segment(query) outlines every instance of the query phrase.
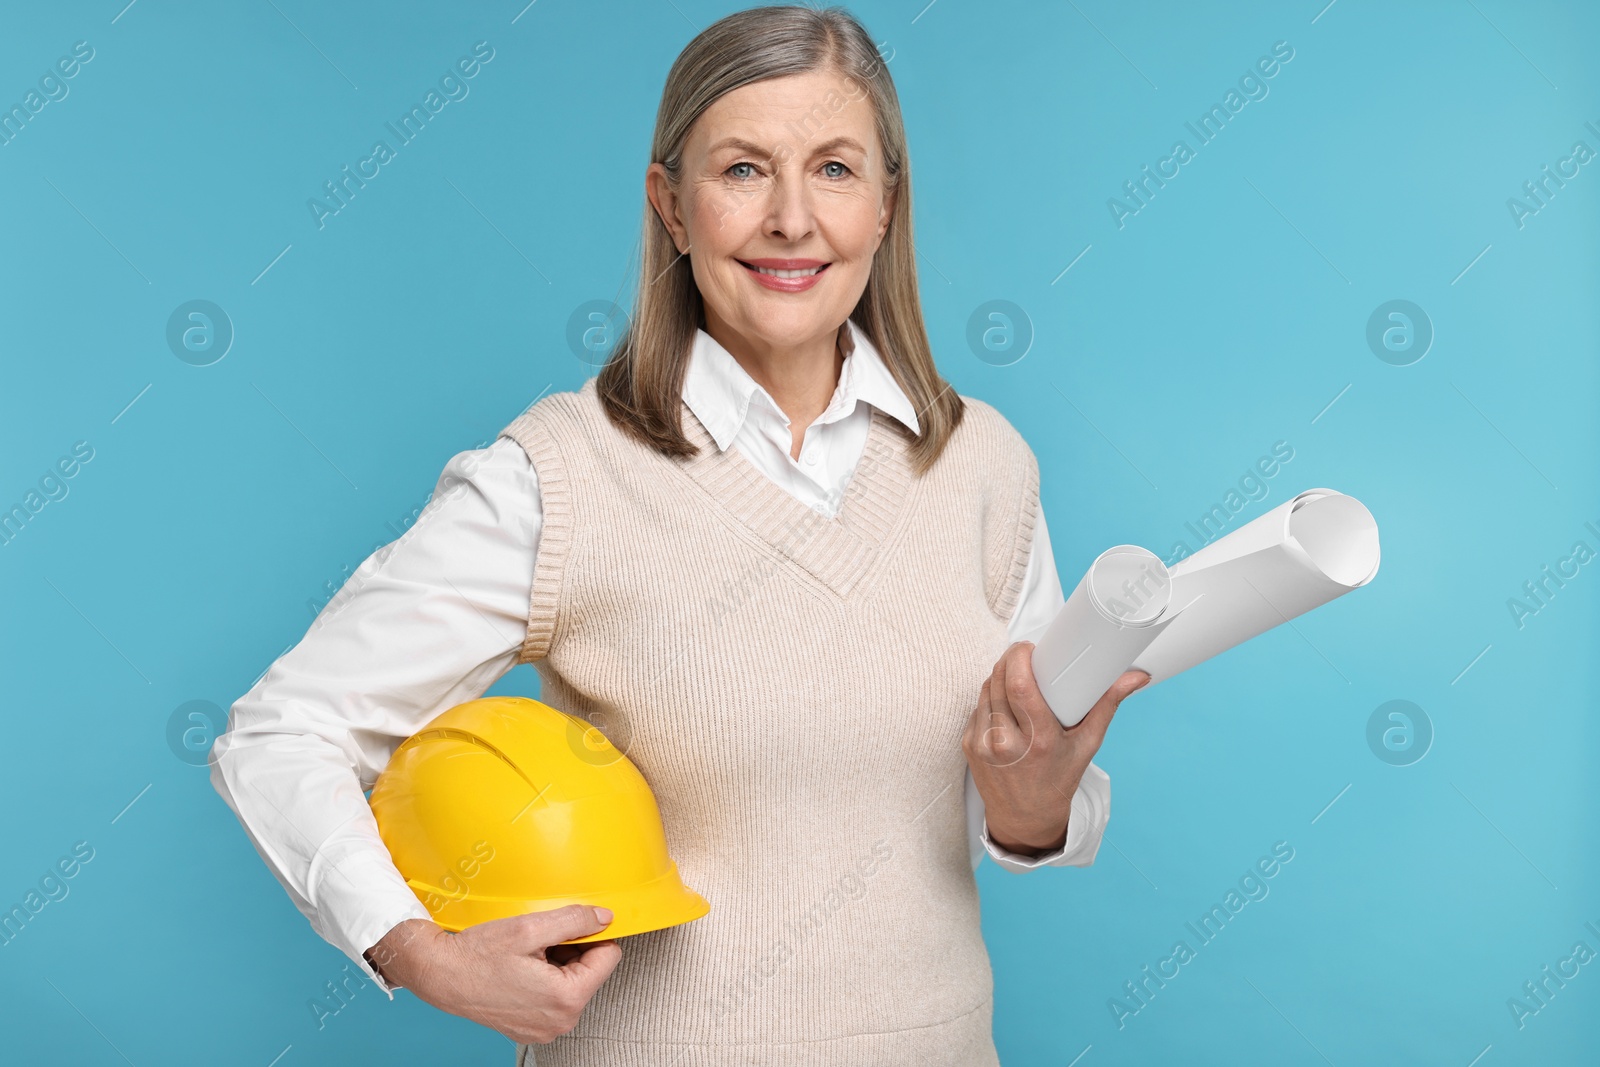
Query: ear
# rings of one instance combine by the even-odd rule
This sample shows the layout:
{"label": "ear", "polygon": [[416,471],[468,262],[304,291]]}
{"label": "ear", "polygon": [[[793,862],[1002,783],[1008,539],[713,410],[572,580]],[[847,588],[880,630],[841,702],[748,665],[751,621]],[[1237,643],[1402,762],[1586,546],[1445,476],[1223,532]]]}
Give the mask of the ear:
{"label": "ear", "polygon": [[669,232],[680,254],[686,251],[689,243],[686,226],[679,215],[679,199],[671,187],[665,167],[659,163],[651,163],[646,171],[646,194],[656,212]]}
{"label": "ear", "polygon": [[893,216],[898,190],[894,189],[886,196],[880,211],[880,216],[878,230],[878,240],[880,244],[886,234]]}

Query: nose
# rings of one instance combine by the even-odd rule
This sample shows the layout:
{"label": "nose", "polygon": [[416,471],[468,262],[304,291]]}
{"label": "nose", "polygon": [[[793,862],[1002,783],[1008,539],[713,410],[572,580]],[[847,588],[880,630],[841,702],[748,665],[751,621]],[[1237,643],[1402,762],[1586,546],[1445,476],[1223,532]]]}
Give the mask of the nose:
{"label": "nose", "polygon": [[780,168],[769,187],[764,224],[765,232],[770,236],[792,243],[797,243],[814,233],[815,219],[812,201],[812,192],[799,171],[800,165],[797,160],[794,166]]}

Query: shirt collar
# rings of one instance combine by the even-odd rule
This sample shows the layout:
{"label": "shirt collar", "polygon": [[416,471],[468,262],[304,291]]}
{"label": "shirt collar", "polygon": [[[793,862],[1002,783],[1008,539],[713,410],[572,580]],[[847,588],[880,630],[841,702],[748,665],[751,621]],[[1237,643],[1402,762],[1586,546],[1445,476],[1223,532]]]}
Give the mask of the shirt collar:
{"label": "shirt collar", "polygon": [[[760,386],[727,350],[702,328],[697,330],[683,384],[682,397],[722,450],[726,450],[743,425],[754,397],[780,411],[766,390]],[[884,363],[880,353],[851,318],[840,329],[846,353],[835,392],[818,422],[832,422],[849,414],[857,401],[864,401],[901,421],[914,434],[921,432],[913,406]]]}

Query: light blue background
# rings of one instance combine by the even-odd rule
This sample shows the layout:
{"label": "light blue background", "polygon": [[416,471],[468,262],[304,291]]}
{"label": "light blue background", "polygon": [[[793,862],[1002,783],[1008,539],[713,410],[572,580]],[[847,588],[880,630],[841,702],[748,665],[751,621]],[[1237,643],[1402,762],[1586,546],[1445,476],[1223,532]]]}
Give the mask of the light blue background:
{"label": "light blue background", "polygon": [[[1505,203],[1581,139],[1600,150],[1596,9],[1580,2],[1002,3],[915,0],[854,6],[889,58],[909,125],[924,306],[940,368],[960,392],[995,402],[1033,446],[1064,584],[1109,544],[1139,542],[1163,554],[1280,439],[1295,453],[1231,529],[1309,487],[1330,486],[1365,501],[1382,527],[1383,565],[1372,585],[1125,703],[1098,758],[1115,783],[1108,838],[1092,868],[979,873],[997,988],[996,1036],[1005,1064],[1582,1064],[1600,1057],[1600,962],[1591,962],[1519,1030],[1506,1003],[1600,924],[1594,655],[1600,564],[1590,563],[1519,629],[1506,602],[1600,526],[1595,489],[1600,163],[1590,163],[1519,229]],[[4,252],[0,257],[0,507],[16,503],[77,440],[95,456],[0,554],[6,692],[0,904],[16,902],[77,840],[96,855],[0,955],[0,1058],[33,1064],[510,1064],[511,1044],[485,1028],[369,986],[319,1031],[308,1003],[346,962],[296,912],[206,778],[168,749],[168,717],[191,699],[227,707],[307,626],[316,605],[426,499],[449,456],[485,442],[544,389],[576,389],[592,371],[565,344],[567,317],[584,300],[629,298],[648,144],[665,71],[686,41],[734,5],[686,1],[396,4],[110,2],[6,6],[0,41],[0,103],[16,102],[79,39],[96,55],[0,154]],[[319,231],[305,204],[480,39],[496,50],[469,89]],[[1269,887],[1119,1030],[1107,1005],[1222,895],[1279,840],[1295,850]],[[1295,57],[1121,230],[1106,204],[1279,40]],[[168,315],[193,298],[220,304],[237,332],[227,357],[206,368],[180,362],[164,340]],[[1393,367],[1366,346],[1368,315],[1397,297],[1420,304],[1437,334],[1421,362]],[[1423,707],[1437,735],[1420,763],[1391,767],[1367,747],[1367,719],[1392,698]],[[1035,335],[1025,359],[997,367],[967,347],[968,317],[992,298],[1020,305]],[[537,695],[537,676],[519,667],[491,691]]]}

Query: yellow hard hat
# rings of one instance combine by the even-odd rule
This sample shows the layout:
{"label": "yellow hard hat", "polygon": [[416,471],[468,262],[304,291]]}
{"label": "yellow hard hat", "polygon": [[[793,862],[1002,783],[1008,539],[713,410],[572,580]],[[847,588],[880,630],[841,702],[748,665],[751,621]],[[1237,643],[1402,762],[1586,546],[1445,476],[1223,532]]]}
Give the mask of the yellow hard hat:
{"label": "yellow hard hat", "polygon": [[596,941],[679,925],[706,915],[711,905],[683,883],[668,853],[659,809],[649,786],[634,764],[592,724],[525,697],[488,697],[463,703],[442,713],[400,745],[374,785],[369,801],[381,836],[397,868],[440,927],[453,931],[494,919],[577,904],[606,906],[615,915],[605,930],[564,943]]}

